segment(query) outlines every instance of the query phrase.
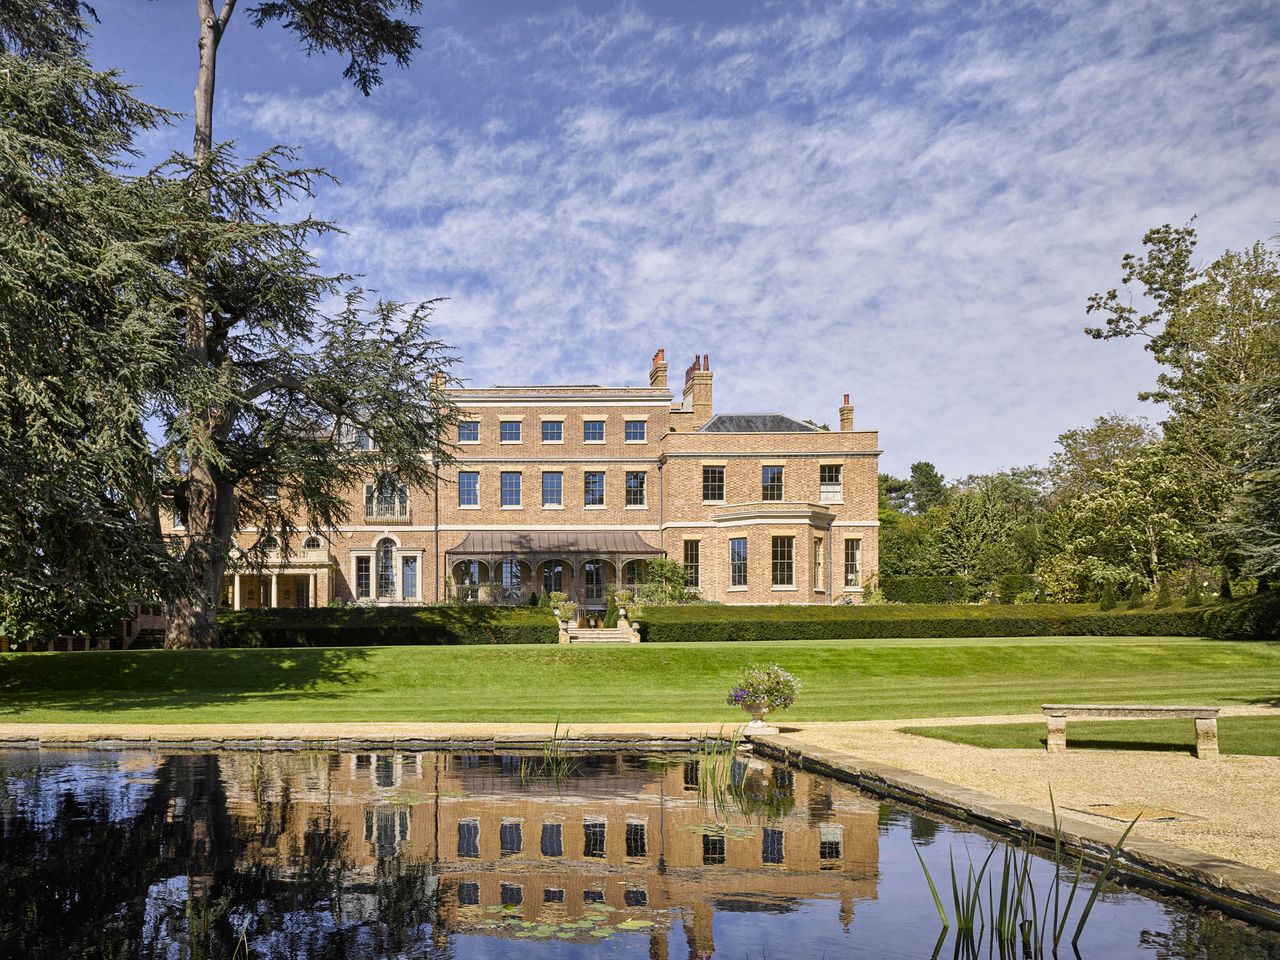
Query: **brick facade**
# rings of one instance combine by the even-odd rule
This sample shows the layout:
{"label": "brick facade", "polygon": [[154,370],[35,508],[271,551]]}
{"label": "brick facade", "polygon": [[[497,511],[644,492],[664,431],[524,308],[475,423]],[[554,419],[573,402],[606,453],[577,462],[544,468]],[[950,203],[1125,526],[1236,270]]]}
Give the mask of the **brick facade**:
{"label": "brick facade", "polygon": [[[264,574],[229,576],[224,600],[231,606],[321,606],[333,598],[391,604],[443,603],[459,593],[511,602],[553,583],[586,606],[602,606],[603,586],[643,575],[643,558],[661,553],[684,562],[687,542],[697,542],[698,588],[706,599],[746,604],[857,602],[878,568],[878,434],[853,429],[853,408],[846,394],[838,430],[817,430],[778,415],[714,416],[710,359],[701,355],[688,367],[679,400],[667,386],[666,362],[661,350],[654,357],[648,386],[613,388],[586,386],[459,389],[451,392],[465,423],[455,438],[455,462],[441,469],[436,489],[410,489],[379,499],[373,480],[352,494],[348,523],[306,537]],[[563,540],[605,533],[630,545],[597,557],[584,550],[555,556],[519,550],[520,537],[553,531]],[[469,534],[482,532],[513,544],[500,553],[471,551]],[[724,479],[704,498],[704,475]],[[241,546],[253,545],[256,530],[240,534]],[[735,551],[737,584],[731,576],[731,550]],[[558,580],[544,576],[559,564]]]}

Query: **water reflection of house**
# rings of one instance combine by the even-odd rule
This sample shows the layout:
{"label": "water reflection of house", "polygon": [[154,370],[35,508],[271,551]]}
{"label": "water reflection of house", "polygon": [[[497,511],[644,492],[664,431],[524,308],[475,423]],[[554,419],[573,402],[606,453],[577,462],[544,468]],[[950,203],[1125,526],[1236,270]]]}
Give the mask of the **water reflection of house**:
{"label": "water reflection of house", "polygon": [[341,856],[355,876],[373,876],[390,861],[431,864],[440,879],[440,925],[447,930],[512,935],[502,916],[552,927],[595,916],[608,907],[610,923],[655,921],[654,949],[665,955],[665,925],[677,909],[698,956],[710,956],[713,911],[718,908],[783,909],[796,899],[837,898],[843,922],[851,920],[854,901],[876,896],[878,803],[830,781],[745,756],[733,765],[738,799],[719,812],[699,801],[697,760],[590,755],[576,760],[573,775],[557,780],[540,775],[538,756],[387,752],[328,754],[227,755],[221,766],[231,814],[237,822],[247,866],[272,865],[283,878],[306,870],[306,853],[327,837],[346,836]]}

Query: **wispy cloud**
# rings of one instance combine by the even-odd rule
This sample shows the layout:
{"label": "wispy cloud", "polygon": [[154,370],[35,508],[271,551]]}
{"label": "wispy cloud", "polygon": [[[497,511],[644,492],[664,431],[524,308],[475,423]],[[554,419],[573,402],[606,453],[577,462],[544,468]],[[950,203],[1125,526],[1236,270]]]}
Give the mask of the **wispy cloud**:
{"label": "wispy cloud", "polygon": [[1206,253],[1271,235],[1280,209],[1279,39],[1275,21],[1256,5],[1172,3],[1153,9],[1077,1],[1039,5],[821,3],[768,6],[718,25],[660,19],[631,4],[591,15],[574,8],[485,25],[459,21],[436,29],[415,70],[369,101],[340,89],[309,97],[269,91],[242,98],[231,119],[242,129],[300,144],[339,173],[344,186],[320,195],[319,210],[348,228],[324,255],[396,298],[451,297],[440,314],[441,333],[460,348],[475,382],[643,382],[652,349],[665,345],[677,368],[685,354],[712,353],[720,409],[778,409],[831,422],[841,393],[853,393],[861,426],[880,429],[889,469],[926,457],[951,474],[1046,459],[1056,433],[1112,409],[1139,410],[1133,395],[1153,378],[1150,362],[1135,344],[1096,344],[1082,335],[1086,294],[1116,284],[1119,258],[1149,226],[1199,215]]}

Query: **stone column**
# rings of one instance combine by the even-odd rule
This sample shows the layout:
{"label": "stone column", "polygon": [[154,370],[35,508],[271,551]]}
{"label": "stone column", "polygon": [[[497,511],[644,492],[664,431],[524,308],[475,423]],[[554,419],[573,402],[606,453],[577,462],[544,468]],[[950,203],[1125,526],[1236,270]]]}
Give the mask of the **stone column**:
{"label": "stone column", "polygon": [[270,579],[270,588],[269,607],[275,609],[278,604],[278,583],[279,575],[273,572]]}
{"label": "stone column", "polygon": [[320,606],[318,595],[318,575],[315,571],[310,574],[309,595],[309,606],[316,607]]}
{"label": "stone column", "polygon": [[233,610],[240,610],[242,607],[241,582],[241,575],[238,573],[233,573]]}
{"label": "stone column", "polygon": [[1050,715],[1047,719],[1047,751],[1051,753],[1066,752],[1066,717]]}
{"label": "stone column", "polygon": [[1216,718],[1196,718],[1194,722],[1196,731],[1196,756],[1202,759],[1217,759],[1219,755]]}

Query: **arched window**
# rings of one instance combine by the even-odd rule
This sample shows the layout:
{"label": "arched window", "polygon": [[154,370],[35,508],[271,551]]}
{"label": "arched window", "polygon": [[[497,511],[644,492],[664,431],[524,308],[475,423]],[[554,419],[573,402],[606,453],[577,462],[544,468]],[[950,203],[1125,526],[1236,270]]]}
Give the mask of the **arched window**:
{"label": "arched window", "polygon": [[603,562],[598,560],[589,560],[583,564],[582,568],[585,591],[585,599],[589,602],[597,602],[603,599],[605,582],[603,566]]}
{"label": "arched window", "polygon": [[376,544],[376,574],[377,598],[394,598],[396,594],[396,573],[394,565],[394,541],[389,538],[383,538]]}
{"label": "arched window", "polygon": [[627,587],[633,587],[645,583],[647,579],[647,561],[641,560],[630,560],[624,566],[624,582]]}
{"label": "arched window", "polygon": [[314,535],[308,537],[304,542],[304,550],[320,550],[322,545],[320,538]]}
{"label": "arched window", "polygon": [[564,592],[564,565],[561,561],[546,561],[543,565],[543,589],[544,593]]}
{"label": "arched window", "polygon": [[479,598],[479,588],[482,581],[482,570],[483,566],[479,560],[464,560],[458,562],[454,568],[454,576],[459,600],[474,602]]}
{"label": "arched window", "polygon": [[279,541],[274,535],[267,535],[261,539],[261,546],[264,551],[271,552],[277,551],[279,548]]}

